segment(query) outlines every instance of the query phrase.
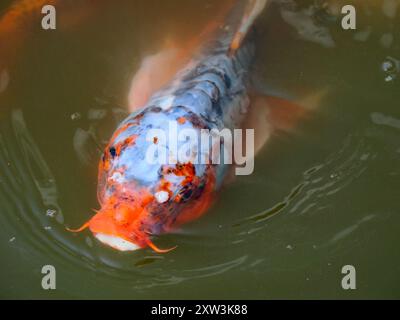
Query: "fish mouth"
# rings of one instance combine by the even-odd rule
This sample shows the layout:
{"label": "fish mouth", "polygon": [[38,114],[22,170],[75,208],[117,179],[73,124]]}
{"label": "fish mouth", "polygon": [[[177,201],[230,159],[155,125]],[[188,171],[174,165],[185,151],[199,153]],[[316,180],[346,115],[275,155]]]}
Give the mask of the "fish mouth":
{"label": "fish mouth", "polygon": [[145,234],[137,233],[136,230],[128,225],[119,225],[115,220],[115,212],[112,210],[99,210],[96,215],[78,229],[72,229],[68,228],[66,229],[72,232],[80,232],[88,228],[96,239],[102,243],[119,251],[134,251],[146,247],[148,241]]}
{"label": "fish mouth", "polygon": [[95,238],[97,238],[100,242],[120,251],[134,251],[140,249],[142,248],[136,244],[132,242],[117,236],[110,235],[102,233],[94,233]]}
{"label": "fish mouth", "polygon": [[[176,248],[176,246],[166,249],[160,249],[150,239],[148,234],[136,232],[135,228],[128,228],[125,226],[118,225],[115,221],[115,212],[111,210],[101,210],[87,222],[78,229],[73,229],[67,228],[68,231],[73,232],[80,232],[88,228],[93,233],[94,237],[102,243],[115,249],[121,251],[133,251],[144,248],[149,247],[158,253],[166,253]],[[131,240],[133,234],[135,242]]]}

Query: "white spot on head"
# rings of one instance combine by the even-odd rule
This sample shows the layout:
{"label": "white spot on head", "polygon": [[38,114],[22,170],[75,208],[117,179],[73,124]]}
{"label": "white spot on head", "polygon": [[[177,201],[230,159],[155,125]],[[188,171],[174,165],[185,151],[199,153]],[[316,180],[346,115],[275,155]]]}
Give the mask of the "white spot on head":
{"label": "white spot on head", "polygon": [[169,195],[167,191],[157,191],[159,192],[155,193],[155,197],[157,201],[157,202],[162,203],[166,202],[169,198]]}
{"label": "white spot on head", "polygon": [[119,237],[108,235],[101,233],[96,233],[95,236],[99,241],[105,244],[110,246],[115,249],[122,251],[133,251],[139,249],[140,249],[140,247],[132,242],[131,242]]}
{"label": "white spot on head", "polygon": [[112,176],[109,177],[110,180],[113,180],[119,183],[122,183],[124,180],[123,175],[119,172],[117,171],[113,173]]}

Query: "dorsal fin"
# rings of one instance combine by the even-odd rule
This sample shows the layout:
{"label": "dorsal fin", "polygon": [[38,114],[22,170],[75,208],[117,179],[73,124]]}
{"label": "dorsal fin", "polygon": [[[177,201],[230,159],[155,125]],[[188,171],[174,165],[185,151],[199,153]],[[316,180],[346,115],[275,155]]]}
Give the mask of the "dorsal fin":
{"label": "dorsal fin", "polygon": [[231,43],[229,49],[229,53],[230,55],[234,54],[241,44],[243,40],[253,24],[255,20],[265,7],[268,1],[269,0],[248,0],[248,4],[247,4],[239,26],[234,35]]}

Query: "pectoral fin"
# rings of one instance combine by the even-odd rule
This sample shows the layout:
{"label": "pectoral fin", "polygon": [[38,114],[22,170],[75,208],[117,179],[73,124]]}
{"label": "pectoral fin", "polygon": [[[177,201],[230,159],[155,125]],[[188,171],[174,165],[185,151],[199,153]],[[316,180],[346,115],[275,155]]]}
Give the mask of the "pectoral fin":
{"label": "pectoral fin", "polygon": [[179,49],[170,48],[146,57],[142,62],[138,70],[132,80],[128,97],[129,111],[132,112],[144,106],[152,94],[170,81],[180,67],[182,67],[182,61],[180,58],[181,53]]}
{"label": "pectoral fin", "polygon": [[265,95],[255,94],[251,94],[251,101],[250,110],[247,118],[244,127],[248,129],[254,129],[255,140],[254,141],[254,154],[256,155],[263,147],[267,143],[273,132],[279,131],[288,132],[293,132],[300,121],[311,114],[313,110],[314,110],[320,106],[322,98],[328,93],[328,89],[324,89],[309,95],[299,101],[293,101],[278,97]]}

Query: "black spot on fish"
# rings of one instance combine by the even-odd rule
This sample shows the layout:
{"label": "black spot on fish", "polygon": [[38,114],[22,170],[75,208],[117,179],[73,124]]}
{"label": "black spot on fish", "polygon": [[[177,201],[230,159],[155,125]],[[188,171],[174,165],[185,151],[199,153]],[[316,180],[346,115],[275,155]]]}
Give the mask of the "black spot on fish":
{"label": "black spot on fish", "polygon": [[184,202],[189,200],[192,195],[193,191],[192,189],[188,189],[186,190],[181,194],[182,198],[183,203]]}
{"label": "black spot on fish", "polygon": [[179,190],[180,202],[185,202],[189,200],[192,197],[193,193],[193,185],[192,183],[188,183],[185,185]]}
{"label": "black spot on fish", "polygon": [[135,120],[138,121],[142,119],[144,117],[146,110],[145,110],[141,112],[134,117]]}
{"label": "black spot on fish", "polygon": [[162,111],[162,108],[158,106],[154,106],[150,108],[149,111],[151,112],[158,113]]}
{"label": "black spot on fish", "polygon": [[231,80],[227,74],[224,74],[224,80],[227,88],[229,89],[231,86]]}
{"label": "black spot on fish", "polygon": [[211,97],[211,99],[213,103],[218,101],[220,96],[220,91],[217,85],[213,82],[209,80],[206,80],[212,88]]}
{"label": "black spot on fish", "polygon": [[205,183],[203,182],[201,182],[197,187],[192,197],[195,199],[199,198],[202,194],[205,188]]}
{"label": "black spot on fish", "polygon": [[197,115],[191,112],[190,112],[188,116],[186,118],[191,122],[194,127],[202,129],[210,129],[206,122],[200,117]]}
{"label": "black spot on fish", "polygon": [[113,159],[116,155],[116,151],[115,147],[110,147],[109,150],[109,152]]}
{"label": "black spot on fish", "polygon": [[212,107],[214,111],[215,109],[215,111],[220,118],[222,115],[222,108],[219,101],[215,101],[215,103],[213,100]]}

